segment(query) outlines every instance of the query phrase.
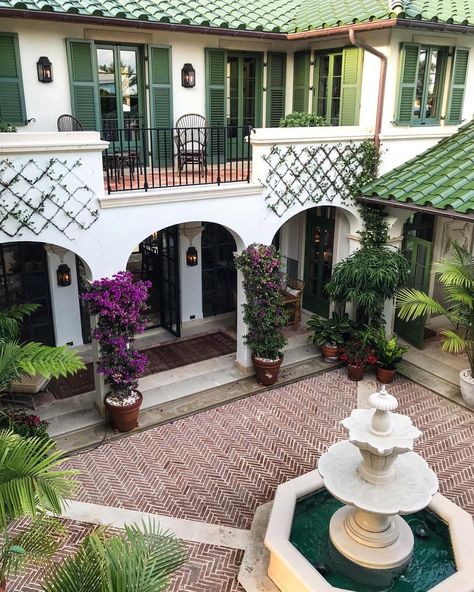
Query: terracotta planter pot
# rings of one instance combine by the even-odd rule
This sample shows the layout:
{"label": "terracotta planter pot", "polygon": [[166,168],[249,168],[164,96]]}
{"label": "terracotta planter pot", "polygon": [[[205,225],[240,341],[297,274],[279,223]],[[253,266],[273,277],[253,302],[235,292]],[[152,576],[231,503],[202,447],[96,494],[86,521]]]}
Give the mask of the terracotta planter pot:
{"label": "terracotta planter pot", "polygon": [[277,380],[281,364],[283,360],[283,356],[277,360],[273,360],[269,361],[258,358],[252,355],[252,359],[254,366],[256,374],[257,380],[260,384],[267,386],[274,384]]}
{"label": "terracotta planter pot", "polygon": [[113,429],[123,432],[128,432],[138,426],[138,419],[139,409],[143,401],[143,397],[141,393],[137,391],[139,396],[136,402],[126,406],[115,406],[108,403],[107,399],[105,399],[105,406]]}
{"label": "terracotta planter pot", "polygon": [[464,401],[469,408],[474,409],[474,379],[471,374],[471,369],[465,369],[460,372],[460,385],[462,397]]}
{"label": "terracotta planter pot", "polygon": [[6,581],[4,578],[1,582],[0,580],[0,592],[6,592],[7,588],[6,585]]}
{"label": "terracotta planter pot", "polygon": [[339,347],[336,345],[330,345],[326,344],[320,346],[322,357],[324,361],[331,362],[337,362],[339,358]]}
{"label": "terracotta planter pot", "polygon": [[355,381],[359,381],[363,379],[364,372],[365,368],[364,366],[354,366],[349,364],[347,365],[348,377],[349,379]]}
{"label": "terracotta planter pot", "polygon": [[393,382],[396,371],[395,369],[388,369],[377,365],[376,368],[376,376],[378,381],[383,384],[389,384]]}

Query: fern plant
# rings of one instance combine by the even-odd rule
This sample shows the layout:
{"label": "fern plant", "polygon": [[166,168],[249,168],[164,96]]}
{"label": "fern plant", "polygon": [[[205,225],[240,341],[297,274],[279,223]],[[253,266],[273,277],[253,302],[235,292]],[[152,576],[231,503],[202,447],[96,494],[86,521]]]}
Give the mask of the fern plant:
{"label": "fern plant", "polygon": [[125,526],[123,534],[112,536],[100,529],[86,538],[76,554],[67,558],[46,582],[43,588],[44,592],[162,592],[168,587],[171,575],[185,560],[186,556],[182,543],[171,534],[161,531],[157,525],[151,520],[140,525]]}
{"label": "fern plant", "polygon": [[442,349],[447,352],[456,354],[465,351],[468,357],[472,376],[474,376],[474,256],[457,244],[453,244],[454,254],[453,259],[443,259],[433,265],[433,270],[438,274],[438,279],[443,287],[445,304],[435,300],[422,291],[406,288],[398,290],[397,301],[400,319],[407,321],[431,314],[443,315],[452,326],[438,332],[442,337]]}
{"label": "fern plant", "polygon": [[20,343],[18,339],[21,323],[25,317],[33,313],[39,307],[34,304],[23,304],[12,306],[0,312],[0,393],[6,391],[13,380],[17,380],[23,376],[40,374],[47,378],[63,376],[76,372],[85,366],[78,356],[66,346],[56,347],[47,346],[36,342]]}

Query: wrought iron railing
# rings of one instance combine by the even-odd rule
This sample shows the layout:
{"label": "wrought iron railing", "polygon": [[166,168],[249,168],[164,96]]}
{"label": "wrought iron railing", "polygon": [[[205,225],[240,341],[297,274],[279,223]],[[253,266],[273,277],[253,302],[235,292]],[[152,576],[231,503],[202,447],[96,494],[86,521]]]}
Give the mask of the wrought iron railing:
{"label": "wrought iron railing", "polygon": [[127,127],[118,129],[108,125],[102,129],[102,139],[109,142],[109,147],[104,153],[103,163],[108,193],[119,191],[144,190],[181,186],[190,186],[208,184],[219,184],[239,181],[250,182],[251,162],[251,146],[248,139],[253,129],[249,126],[166,128]]}

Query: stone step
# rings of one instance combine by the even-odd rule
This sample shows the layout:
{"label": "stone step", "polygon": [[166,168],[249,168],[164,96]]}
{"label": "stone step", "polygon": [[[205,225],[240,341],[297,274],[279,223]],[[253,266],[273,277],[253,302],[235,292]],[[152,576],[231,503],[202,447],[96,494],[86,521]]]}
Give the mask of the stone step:
{"label": "stone step", "polygon": [[458,369],[450,358],[456,358],[456,356],[442,352],[439,358],[428,354],[436,352],[430,352],[423,350],[410,349],[409,351],[404,354],[404,361],[418,367],[428,373],[440,378],[445,382],[459,386],[459,373],[462,368]]}

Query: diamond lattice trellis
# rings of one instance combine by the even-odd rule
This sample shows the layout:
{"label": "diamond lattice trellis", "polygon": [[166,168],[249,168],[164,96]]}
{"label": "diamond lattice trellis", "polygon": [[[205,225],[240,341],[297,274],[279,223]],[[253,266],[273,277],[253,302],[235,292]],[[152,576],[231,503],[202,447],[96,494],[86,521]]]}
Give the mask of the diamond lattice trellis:
{"label": "diamond lattice trellis", "polygon": [[13,161],[6,159],[0,162],[0,230],[9,237],[20,237],[24,228],[38,236],[49,227],[54,227],[70,239],[74,239],[75,230],[88,230],[98,218],[99,212],[96,206],[95,194],[78,173],[78,168],[82,166],[80,159],[74,162],[53,158],[39,163],[31,158],[27,160],[17,159]]}
{"label": "diamond lattice trellis", "polygon": [[373,161],[367,156],[371,153],[366,143],[351,143],[331,145],[323,144],[301,147],[293,145],[283,146],[272,146],[269,154],[262,157],[268,166],[267,176],[262,182],[265,187],[265,199],[268,206],[280,217],[296,203],[303,205],[307,202],[319,203],[323,198],[331,204],[336,200],[340,203],[347,204],[352,198],[354,191],[362,176],[367,174],[367,167],[373,165]]}

